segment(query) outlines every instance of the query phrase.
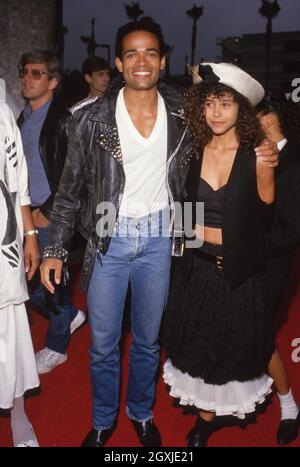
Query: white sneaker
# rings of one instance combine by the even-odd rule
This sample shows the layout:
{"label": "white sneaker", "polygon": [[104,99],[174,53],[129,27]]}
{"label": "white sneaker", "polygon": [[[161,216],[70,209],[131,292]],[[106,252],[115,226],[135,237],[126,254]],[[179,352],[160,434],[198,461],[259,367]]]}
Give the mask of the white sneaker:
{"label": "white sneaker", "polygon": [[67,359],[67,354],[62,354],[51,350],[46,347],[40,351],[36,353],[36,360],[38,373],[41,374],[47,373],[54,369],[57,365],[64,363]]}
{"label": "white sneaker", "polygon": [[35,434],[32,425],[31,427],[32,435],[32,439],[31,439],[27,441],[22,442],[14,446],[15,447],[39,447],[39,444]]}
{"label": "white sneaker", "polygon": [[34,440],[31,440],[24,442],[17,445],[15,447],[19,448],[22,447],[39,447],[39,444],[36,444]]}
{"label": "white sneaker", "polygon": [[84,323],[86,319],[86,315],[80,310],[78,310],[78,312],[74,319],[71,321],[70,328],[70,333],[72,334]]}

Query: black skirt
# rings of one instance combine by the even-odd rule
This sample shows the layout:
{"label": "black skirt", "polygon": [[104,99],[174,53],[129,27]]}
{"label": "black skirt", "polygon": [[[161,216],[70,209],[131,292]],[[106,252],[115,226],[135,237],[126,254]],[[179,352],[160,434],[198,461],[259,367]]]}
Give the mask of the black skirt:
{"label": "black skirt", "polygon": [[[252,276],[237,288],[232,289],[225,277],[223,271],[219,272],[215,265],[194,254],[191,250],[186,250],[184,257],[178,261],[175,267],[167,309],[164,318],[162,330],[162,342],[167,356],[175,367],[193,377],[199,377],[209,384],[221,385],[231,381],[248,381],[260,376],[266,371],[270,359],[275,349],[270,311],[267,305],[264,278],[263,273],[259,272]],[[204,243],[202,250],[211,254],[222,256],[222,246]]]}
{"label": "black skirt", "polygon": [[292,254],[288,254],[277,257],[270,258],[266,261],[265,272],[266,292],[267,290],[268,303],[273,316],[274,318],[279,308],[283,293],[288,277],[289,271],[291,267],[292,259]]}

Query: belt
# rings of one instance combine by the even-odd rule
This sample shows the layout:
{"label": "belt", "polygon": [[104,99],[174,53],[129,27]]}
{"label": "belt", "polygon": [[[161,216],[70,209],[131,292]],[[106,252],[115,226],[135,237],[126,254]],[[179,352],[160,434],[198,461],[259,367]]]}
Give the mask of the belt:
{"label": "belt", "polygon": [[195,255],[200,257],[206,261],[210,262],[216,265],[218,271],[222,271],[223,269],[223,259],[221,256],[217,256],[201,251],[203,250],[197,249],[193,249],[193,252]]}

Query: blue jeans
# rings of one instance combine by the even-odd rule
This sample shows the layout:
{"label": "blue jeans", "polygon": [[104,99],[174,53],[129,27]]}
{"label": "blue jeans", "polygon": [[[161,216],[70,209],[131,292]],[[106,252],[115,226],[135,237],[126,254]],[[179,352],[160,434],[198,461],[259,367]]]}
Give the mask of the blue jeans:
{"label": "blue jeans", "polygon": [[[54,351],[64,354],[66,353],[70,337],[70,324],[76,315],[78,311],[72,304],[70,292],[67,287],[58,287],[53,296],[49,293],[48,293],[41,283],[39,274],[38,272],[29,284],[29,292],[31,303],[49,317],[49,325],[46,340],[46,347]],[[48,243],[49,233],[49,227],[44,228],[38,228],[38,238],[41,258],[45,247]]]}
{"label": "blue jeans", "polygon": [[[169,235],[162,237],[162,228],[169,227],[159,219],[159,212],[154,215],[137,219],[119,218],[115,230],[115,234],[111,239],[108,251],[105,255],[97,254],[88,291],[88,304],[92,343],[90,353],[91,374],[93,397],[93,425],[95,429],[106,429],[113,425],[118,414],[120,378],[120,353],[119,349],[124,305],[129,282],[131,286],[131,324],[132,342],[127,390],[127,413],[129,418],[141,421],[146,421],[152,418],[152,406],[154,401],[156,378],[159,362],[159,348],[158,339],[162,315],[166,304],[168,294],[171,256],[171,240]],[[120,232],[124,232],[128,228],[127,237],[119,236]],[[149,237],[149,229],[155,236]]]}

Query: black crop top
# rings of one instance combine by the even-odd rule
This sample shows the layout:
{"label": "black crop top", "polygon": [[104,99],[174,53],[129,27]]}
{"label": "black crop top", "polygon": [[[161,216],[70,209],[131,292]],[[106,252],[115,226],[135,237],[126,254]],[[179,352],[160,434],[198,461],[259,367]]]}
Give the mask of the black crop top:
{"label": "black crop top", "polygon": [[197,197],[196,201],[200,202],[204,202],[204,225],[208,227],[221,228],[222,226],[222,206],[225,194],[226,185],[222,186],[218,190],[214,190],[204,179],[200,177],[199,180],[197,193]]}

